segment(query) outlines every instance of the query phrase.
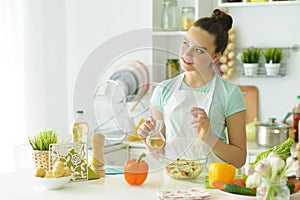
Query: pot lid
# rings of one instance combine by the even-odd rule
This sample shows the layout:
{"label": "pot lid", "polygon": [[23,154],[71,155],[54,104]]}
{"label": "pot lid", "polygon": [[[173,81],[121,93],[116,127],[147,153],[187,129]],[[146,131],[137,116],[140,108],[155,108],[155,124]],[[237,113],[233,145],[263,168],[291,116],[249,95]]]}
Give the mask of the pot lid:
{"label": "pot lid", "polygon": [[276,118],[272,117],[270,117],[268,122],[267,122],[256,124],[256,126],[262,126],[274,128],[289,128],[289,126],[285,124],[276,122]]}

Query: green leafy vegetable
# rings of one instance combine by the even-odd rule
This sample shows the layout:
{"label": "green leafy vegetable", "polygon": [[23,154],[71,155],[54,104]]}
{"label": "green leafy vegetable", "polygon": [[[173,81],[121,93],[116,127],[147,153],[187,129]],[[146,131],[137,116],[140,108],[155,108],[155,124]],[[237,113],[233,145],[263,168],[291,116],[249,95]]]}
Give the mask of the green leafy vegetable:
{"label": "green leafy vegetable", "polygon": [[287,140],[282,143],[271,148],[265,151],[260,153],[256,158],[256,160],[252,163],[250,163],[254,165],[256,164],[261,160],[265,158],[272,152],[276,153],[277,154],[282,158],[280,159],[286,160],[290,155],[291,157],[291,146],[293,145],[294,141],[293,139],[289,138]]}

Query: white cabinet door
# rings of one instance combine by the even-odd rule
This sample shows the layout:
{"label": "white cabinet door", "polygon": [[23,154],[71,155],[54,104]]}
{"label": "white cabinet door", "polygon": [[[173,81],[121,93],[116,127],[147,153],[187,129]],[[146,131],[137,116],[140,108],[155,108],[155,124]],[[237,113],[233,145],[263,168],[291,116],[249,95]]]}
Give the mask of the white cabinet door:
{"label": "white cabinet door", "polygon": [[147,152],[145,148],[138,148],[134,147],[130,147],[128,148],[129,154],[129,158],[132,159],[130,158],[135,158],[137,159],[143,152],[147,154]]}
{"label": "white cabinet door", "polygon": [[149,154],[145,148],[137,147],[129,147],[129,156],[130,158],[134,158],[138,159],[138,158],[143,152],[147,154],[145,158],[144,159],[148,164],[149,168],[149,172],[160,170],[164,168],[164,163],[162,163],[158,160],[154,158]]}
{"label": "white cabinet door", "polygon": [[104,159],[105,165],[116,166],[123,166],[125,162],[128,158],[128,148],[123,148],[119,149],[116,149],[112,151],[108,152],[104,154]]}

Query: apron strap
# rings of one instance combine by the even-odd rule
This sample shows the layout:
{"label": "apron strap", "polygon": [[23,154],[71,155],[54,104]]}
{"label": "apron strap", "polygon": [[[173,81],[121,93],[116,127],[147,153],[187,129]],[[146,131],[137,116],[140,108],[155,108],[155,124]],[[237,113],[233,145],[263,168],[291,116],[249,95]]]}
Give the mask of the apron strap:
{"label": "apron strap", "polygon": [[[213,79],[212,80],[211,86],[208,92],[208,101],[204,109],[208,115],[208,113],[209,113],[213,98],[213,94],[215,89],[216,79],[217,75],[215,74]],[[176,85],[174,89],[176,91],[178,91],[179,90],[181,85],[183,81],[184,75],[184,73],[183,73],[179,75]]]}
{"label": "apron strap", "polygon": [[210,110],[213,98],[213,96],[215,88],[216,80],[217,75],[214,75],[214,78],[213,78],[211,86],[209,90],[208,97],[208,101],[206,105],[206,108],[204,108],[208,116]]}

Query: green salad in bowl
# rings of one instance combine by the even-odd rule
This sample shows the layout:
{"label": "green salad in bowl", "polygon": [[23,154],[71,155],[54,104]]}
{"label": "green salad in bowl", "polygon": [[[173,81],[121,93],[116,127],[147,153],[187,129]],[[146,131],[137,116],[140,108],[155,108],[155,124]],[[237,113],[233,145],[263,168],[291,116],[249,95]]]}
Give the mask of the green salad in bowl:
{"label": "green salad in bowl", "polygon": [[204,167],[205,162],[206,164],[207,159],[208,158],[204,157],[203,158],[195,160],[188,160],[184,158],[178,158],[175,160],[166,165],[165,170],[166,168],[166,173],[171,177],[175,179],[183,180],[188,179],[194,179],[198,177],[202,172]]}

